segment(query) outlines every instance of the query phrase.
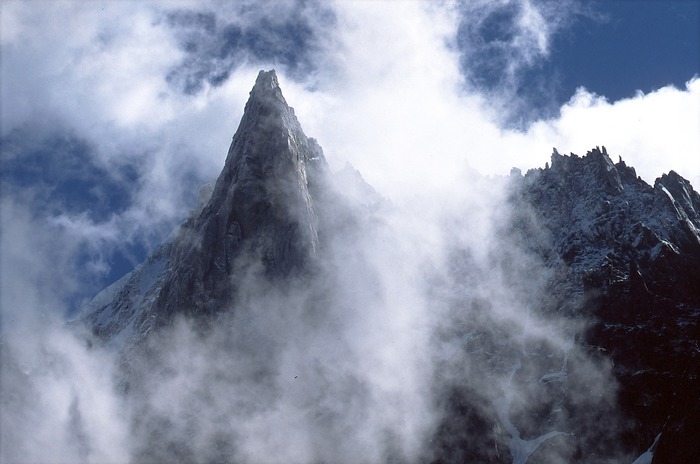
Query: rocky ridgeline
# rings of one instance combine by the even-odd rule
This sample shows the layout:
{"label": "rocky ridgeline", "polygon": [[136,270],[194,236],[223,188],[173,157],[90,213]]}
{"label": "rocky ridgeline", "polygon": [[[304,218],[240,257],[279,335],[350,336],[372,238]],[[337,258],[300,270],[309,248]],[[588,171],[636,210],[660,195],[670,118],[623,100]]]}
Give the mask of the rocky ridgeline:
{"label": "rocky ridgeline", "polygon": [[[674,283],[670,288],[664,270],[677,264],[678,256],[697,257],[700,252],[699,214],[700,198],[687,181],[674,172],[657,179],[653,188],[636,175],[635,171],[621,160],[614,165],[603,147],[589,152],[585,157],[563,156],[553,151],[551,167],[529,171],[522,179],[518,179],[519,195],[536,210],[543,226],[552,233],[555,250],[571,269],[590,285],[596,285],[603,276],[587,275],[587,271],[597,270],[609,258],[616,256],[622,259],[627,267],[634,266],[637,274],[646,275],[648,282],[658,293],[678,295],[679,288]],[[692,290],[687,296],[698,296],[697,280],[685,282],[685,290]],[[629,277],[629,269],[625,269],[621,274]]]}
{"label": "rocky ridgeline", "polygon": [[620,387],[618,394],[619,403],[628,419],[620,437],[629,449],[641,449],[660,434],[653,462],[692,462],[700,456],[700,444],[695,438],[700,432],[700,258],[700,197],[687,180],[672,171],[657,179],[652,188],[621,160],[613,164],[604,147],[589,152],[584,157],[560,155],[555,149],[549,167],[528,171],[523,178],[514,173],[513,201],[529,204],[541,224],[551,235],[550,261],[564,271],[557,287],[565,298],[581,296],[582,303],[571,309],[590,314],[594,319],[585,341],[611,358]]}
{"label": "rocky ridgeline", "polygon": [[108,341],[118,338],[134,341],[141,338],[154,328],[169,323],[177,313],[197,317],[215,314],[226,309],[236,294],[236,274],[243,275],[247,267],[260,265],[265,276],[271,278],[305,272],[305,265],[319,248],[318,215],[318,190],[327,183],[328,167],[320,146],[315,140],[305,135],[292,109],[288,106],[282,94],[274,71],[261,72],[258,77],[227,155],[225,165],[214,186],[211,194],[169,240],[142,265],[107,292],[114,298],[110,301],[103,295],[87,307],[87,317],[97,335]]}

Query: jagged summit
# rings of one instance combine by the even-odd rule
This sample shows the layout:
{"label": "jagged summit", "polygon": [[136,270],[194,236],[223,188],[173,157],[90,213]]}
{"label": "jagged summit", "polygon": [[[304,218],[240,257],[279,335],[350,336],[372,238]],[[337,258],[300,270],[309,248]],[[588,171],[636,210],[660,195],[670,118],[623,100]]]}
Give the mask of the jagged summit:
{"label": "jagged summit", "polygon": [[588,151],[584,157],[580,157],[572,153],[570,156],[562,155],[554,148],[551,158],[551,169],[555,172],[566,173],[577,168],[582,165],[585,172],[593,174],[600,181],[604,181],[600,185],[604,188],[608,189],[611,193],[618,193],[622,191],[623,187],[617,170],[614,164],[608,155],[606,148],[603,145],[602,150],[598,147]]}
{"label": "jagged summit", "polygon": [[286,107],[287,103],[282,94],[275,70],[274,69],[267,71],[261,70],[258,75],[255,83],[250,93],[250,102],[253,102],[259,99],[271,99],[281,101]]}
{"label": "jagged summit", "polygon": [[[547,227],[556,231],[555,235],[562,238],[560,253],[569,263],[581,271],[599,264],[609,250],[640,243],[638,235],[643,230],[647,237],[655,237],[655,243],[670,243],[673,249],[694,253],[700,251],[699,234],[695,225],[700,221],[700,196],[693,189],[689,182],[673,171],[658,178],[653,187],[637,176],[634,168],[627,166],[621,157],[617,163],[613,163],[605,147],[596,147],[581,157],[574,154],[562,155],[554,148],[550,164],[543,169],[530,170],[522,180],[529,201],[539,209]],[[621,254],[630,260],[630,251]]]}
{"label": "jagged summit", "polygon": [[[159,354],[170,355],[171,345],[157,346],[171,331],[159,329],[183,314],[205,336],[222,327],[223,343],[210,353],[215,361],[234,359],[234,363],[201,378],[224,383],[215,393],[242,391],[244,401],[221,413],[222,423],[208,423],[216,437],[206,449],[228,450],[233,423],[260,405],[265,416],[284,388],[291,392],[316,431],[337,419],[344,434],[346,411],[327,413],[327,385],[310,348],[330,346],[331,376],[339,381],[342,401],[351,407],[353,417],[368,415],[362,397],[374,395],[369,377],[344,376],[335,356],[368,327],[370,347],[349,354],[353,360],[368,357],[369,376],[388,377],[371,355],[377,339],[414,338],[402,321],[410,285],[430,314],[444,315],[428,338],[436,340],[436,357],[449,353],[428,376],[435,386],[426,402],[439,405],[439,423],[425,434],[425,462],[510,462],[514,460],[541,462],[628,462],[655,442],[654,462],[697,462],[697,439],[700,352],[697,348],[700,291],[700,197],[686,180],[673,171],[649,185],[621,160],[614,164],[604,147],[591,150],[585,156],[552,154],[551,166],[510,175],[510,195],[493,233],[484,264],[461,238],[472,227],[471,217],[449,222],[439,260],[423,259],[424,245],[415,241],[418,260],[403,242],[394,248],[390,240],[403,222],[393,220],[394,210],[373,209],[375,193],[350,166],[331,178],[320,146],[306,135],[283,96],[274,71],[260,71],[221,172],[209,196],[171,238],[134,271],[98,295],[83,317],[96,336],[123,353],[126,384],[139,396],[139,386],[159,383]],[[521,343],[512,333],[511,315],[502,325],[498,306],[512,307],[524,309],[528,325],[531,313],[573,323],[563,334],[572,344]],[[160,436],[159,426],[147,437],[143,456],[168,456],[146,462],[168,462],[185,459],[173,442],[189,450],[188,433]],[[535,400],[533,405],[517,405],[499,394],[507,366],[511,366],[507,388],[521,388],[523,401]],[[603,399],[596,367],[601,357],[601,375],[611,371],[620,393]],[[443,372],[464,371],[492,392],[481,392],[466,378],[443,376]],[[149,432],[150,424],[168,423],[168,409],[142,422],[141,430]],[[277,371],[278,356],[287,360],[288,348],[293,369]],[[491,299],[490,280],[508,295]],[[389,275],[402,265],[405,258],[410,271]],[[393,394],[382,381],[380,399]],[[193,398],[207,391],[194,384]],[[434,269],[447,256],[444,273]],[[338,322],[349,314],[347,330]],[[398,279],[406,281],[388,292]]]}
{"label": "jagged summit", "polygon": [[254,92],[259,91],[274,90],[279,91],[280,98],[282,96],[277,77],[276,71],[272,69],[268,71],[260,70],[256,79],[254,86],[251,90],[250,94],[252,95]]}
{"label": "jagged summit", "polygon": [[98,334],[108,339],[129,328],[136,338],[169,321],[178,313],[191,315],[210,314],[225,310],[237,293],[234,275],[241,275],[249,269],[258,269],[268,279],[282,278],[301,271],[317,252],[319,246],[317,206],[328,171],[326,160],[318,143],[305,135],[292,109],[284,100],[275,71],[261,71],[251,92],[238,128],[234,136],[222,171],[216,181],[211,196],[203,206],[183,224],[173,241],[165,244],[146,262],[109,291],[114,300],[103,306],[89,308],[93,312],[89,317]]}
{"label": "jagged summit", "polygon": [[[586,343],[609,355],[619,387],[620,408],[630,420],[627,431],[620,435],[619,443],[640,450],[655,442],[654,462],[697,462],[700,450],[691,437],[697,436],[700,389],[698,370],[700,355],[696,345],[700,331],[700,197],[688,181],[673,171],[658,178],[652,186],[636,175],[635,170],[622,161],[612,162],[605,148],[595,148],[584,156],[552,154],[551,166],[529,171],[524,177],[510,176],[514,183],[514,201],[518,207],[529,205],[537,222],[546,232],[541,250],[560,275],[554,294],[565,295],[557,311],[590,317],[592,324],[585,335]],[[570,304],[578,298],[581,303]]]}
{"label": "jagged summit", "polygon": [[320,145],[305,135],[293,111],[283,97],[274,71],[261,71],[252,90],[239,126],[233,138],[224,167],[216,182],[211,198],[199,215],[188,223],[181,233],[171,260],[172,277],[165,285],[156,305],[159,311],[167,312],[187,301],[187,306],[197,312],[214,312],[235,293],[231,286],[231,274],[248,264],[260,261],[267,276],[284,276],[302,267],[306,260],[315,253],[318,246],[318,223],[315,202],[314,182],[319,183],[328,170]]}

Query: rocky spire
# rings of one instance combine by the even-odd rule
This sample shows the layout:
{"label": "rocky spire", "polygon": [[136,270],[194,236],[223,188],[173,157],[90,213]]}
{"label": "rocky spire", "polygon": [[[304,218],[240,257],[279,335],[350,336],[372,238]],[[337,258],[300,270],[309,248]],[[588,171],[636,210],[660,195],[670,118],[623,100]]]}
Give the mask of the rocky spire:
{"label": "rocky spire", "polygon": [[159,316],[181,310],[190,313],[211,313],[219,310],[229,302],[235,293],[231,276],[248,268],[260,268],[268,278],[283,278],[295,272],[301,272],[318,249],[318,223],[316,211],[318,189],[327,173],[327,165],[320,146],[305,135],[291,107],[287,105],[280,89],[275,71],[260,71],[245,108],[244,114],[229,149],[225,165],[215,184],[211,198],[198,215],[190,219],[182,228],[174,244],[164,284],[153,309]]}

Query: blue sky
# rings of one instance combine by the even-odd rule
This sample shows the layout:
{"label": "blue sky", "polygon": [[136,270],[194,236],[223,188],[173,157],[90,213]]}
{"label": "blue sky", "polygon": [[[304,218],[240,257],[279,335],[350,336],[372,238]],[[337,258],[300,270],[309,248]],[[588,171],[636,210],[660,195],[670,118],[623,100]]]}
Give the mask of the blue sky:
{"label": "blue sky", "polygon": [[285,1],[197,2],[53,2],[9,0],[0,5],[0,124],[2,172],[2,250],[1,294],[4,324],[14,308],[68,315],[83,300],[130,269],[182,219],[195,202],[198,187],[218,175],[258,69],[277,68],[287,101],[294,107],[307,134],[319,140],[334,170],[352,162],[379,191],[398,202],[410,202],[419,193],[458,188],[465,172],[474,169],[485,174],[506,174],[514,165],[524,170],[545,165],[555,145],[561,153],[582,153],[597,145],[606,145],[614,159],[618,154],[648,182],[672,168],[699,187],[700,175],[700,1],[617,1],[595,2],[517,0],[446,2]]}
{"label": "blue sky", "polygon": [[631,97],[639,90],[646,93],[670,84],[682,88],[689,78],[700,73],[700,2],[694,1],[622,1],[591,2],[590,6],[597,12],[594,17],[581,19],[555,43],[552,61],[553,68],[563,70],[563,95],[571,94],[576,87],[582,86],[613,101]]}
{"label": "blue sky", "polygon": [[[576,5],[551,37],[549,51],[531,62],[523,65],[513,84],[517,97],[525,101],[531,114],[515,114],[514,118],[524,118],[526,123],[534,117],[553,116],[580,86],[612,101],[633,97],[640,90],[646,93],[668,85],[682,88],[689,78],[700,73],[700,1],[651,1],[617,0],[584,2]],[[503,66],[494,66],[494,63],[508,63],[511,49],[500,45],[513,39],[513,24],[522,9],[517,2],[505,2],[499,7],[492,7],[481,24],[469,28],[470,18],[465,15],[459,25],[468,42],[478,41],[482,46],[477,50],[477,66],[467,58],[463,62],[463,72],[486,91],[503,85]],[[551,8],[558,8],[560,2],[550,2]]]}

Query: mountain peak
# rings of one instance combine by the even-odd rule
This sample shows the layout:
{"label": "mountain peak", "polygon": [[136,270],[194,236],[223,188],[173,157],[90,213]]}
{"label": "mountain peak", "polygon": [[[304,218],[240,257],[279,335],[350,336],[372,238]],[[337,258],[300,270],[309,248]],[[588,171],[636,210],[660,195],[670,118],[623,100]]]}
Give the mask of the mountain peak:
{"label": "mountain peak", "polygon": [[[233,275],[241,276],[247,272],[260,272],[263,278],[280,279],[306,272],[319,247],[317,207],[323,195],[328,168],[320,146],[305,135],[292,109],[284,99],[274,70],[260,72],[246,104],[243,116],[233,138],[224,166],[207,201],[181,227],[176,237],[163,250],[158,261],[133,274],[125,288],[152,287],[147,299],[136,292],[126,293],[94,314],[120,314],[107,319],[119,321],[118,328],[104,327],[104,333],[117,333],[125,327],[134,327],[136,339],[142,337],[153,328],[168,323],[176,314],[201,315],[222,312],[235,298],[237,289]],[[139,284],[147,273],[159,276],[147,285]]]}
{"label": "mountain peak", "polygon": [[[596,147],[588,151],[585,156],[581,157],[573,153],[570,155],[561,155],[555,147],[551,156],[551,169],[547,168],[550,174],[562,179],[569,176],[573,172],[578,173],[578,180],[586,179],[584,182],[598,186],[612,194],[620,194],[624,188],[617,168],[610,158],[605,147],[601,147]],[[620,169],[624,166],[620,162]],[[590,190],[586,188],[583,190]]]}
{"label": "mountain peak", "polygon": [[283,96],[275,70],[274,69],[267,71],[261,70],[250,93],[250,97],[244,111],[248,112],[250,107],[261,104],[264,105],[277,105],[281,108],[287,109],[293,113],[293,110],[288,106],[286,101]]}
{"label": "mountain peak", "polygon": [[251,95],[256,94],[279,94],[281,97],[281,91],[275,70],[272,69],[268,71],[261,70],[259,73],[253,88],[250,93]]}
{"label": "mountain peak", "polygon": [[[182,234],[183,238],[193,234],[195,238],[183,240],[175,244],[176,267],[190,266],[194,271],[187,278],[202,285],[201,298],[235,293],[230,283],[230,274],[245,262],[261,259],[262,268],[267,276],[284,276],[302,268],[310,256],[314,254],[318,244],[316,208],[317,194],[310,185],[321,184],[327,168],[325,158],[319,145],[305,135],[292,109],[285,101],[274,70],[260,71],[229,149],[224,167],[216,182],[211,198],[198,217],[192,219],[189,232]],[[179,306],[179,301],[189,301],[190,306],[199,307],[189,290],[181,295],[171,295],[159,300],[162,308]],[[192,282],[177,282],[172,288],[188,288]]]}

